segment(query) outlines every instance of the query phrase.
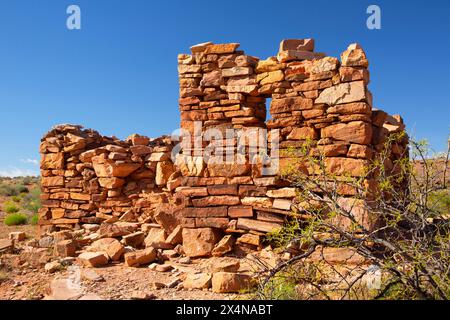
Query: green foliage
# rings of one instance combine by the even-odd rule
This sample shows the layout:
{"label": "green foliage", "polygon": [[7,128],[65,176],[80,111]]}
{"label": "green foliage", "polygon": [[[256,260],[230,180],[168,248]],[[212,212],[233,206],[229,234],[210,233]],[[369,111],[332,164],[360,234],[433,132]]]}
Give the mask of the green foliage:
{"label": "green foliage", "polygon": [[446,189],[448,190],[438,190],[430,193],[429,198],[428,196],[429,205],[432,209],[439,213],[444,215],[448,215],[450,212],[450,189]]}
{"label": "green foliage", "polygon": [[275,277],[270,280],[264,288],[262,292],[258,293],[267,298],[273,300],[294,300],[298,299],[298,296],[296,288],[297,283],[295,281],[295,277],[286,272],[285,273],[281,273]]}
{"label": "green foliage", "polygon": [[23,225],[27,224],[28,219],[27,216],[21,213],[12,213],[14,214],[10,214],[5,217],[4,223],[9,226],[19,225]]}
{"label": "green foliage", "polygon": [[14,202],[8,201],[4,203],[4,211],[7,213],[11,214],[13,213],[17,213],[20,209]]}
{"label": "green foliage", "polygon": [[16,186],[16,187],[19,193],[29,193],[29,189],[25,186],[21,184],[17,185]]}
{"label": "green foliage", "polygon": [[36,214],[32,215],[29,219],[29,223],[32,225],[37,225],[38,223],[39,218],[38,214]]}
{"label": "green foliage", "polygon": [[13,181],[9,183],[4,182],[0,184],[0,195],[5,196],[18,196],[22,193],[28,193],[29,191],[27,187],[25,185],[21,184],[17,184]]}
{"label": "green foliage", "polygon": [[31,189],[29,193],[24,196],[22,201],[23,205],[23,209],[24,208],[29,211],[35,213],[37,213],[41,206],[41,202],[40,197],[41,191],[39,187],[34,187],[36,188]]}
{"label": "green foliage", "polygon": [[21,199],[21,197],[19,196],[13,196],[12,195],[11,200],[16,203],[20,203]]}

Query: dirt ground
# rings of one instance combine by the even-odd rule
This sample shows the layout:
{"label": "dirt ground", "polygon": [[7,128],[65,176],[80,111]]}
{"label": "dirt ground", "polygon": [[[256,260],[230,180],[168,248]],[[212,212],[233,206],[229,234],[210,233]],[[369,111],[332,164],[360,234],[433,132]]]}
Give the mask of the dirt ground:
{"label": "dirt ground", "polygon": [[[55,281],[71,279],[78,285],[80,290],[86,298],[122,300],[131,299],[138,292],[148,295],[151,299],[174,300],[218,300],[235,299],[236,295],[212,293],[211,289],[199,290],[183,290],[179,287],[169,288],[159,288],[164,284],[171,283],[179,277],[183,270],[187,272],[195,272],[196,265],[184,266],[174,266],[175,270],[167,272],[160,272],[149,269],[148,266],[137,268],[126,267],[123,263],[119,264],[113,264],[100,268],[86,268],[80,265],[75,261],[73,265],[67,266],[53,274],[47,273],[44,269],[45,261],[51,261],[51,248],[46,253],[31,255],[20,249],[25,243],[36,236],[37,227],[29,225],[17,226],[7,226],[3,223],[5,212],[0,212],[0,239],[8,238],[9,233],[19,231],[25,232],[28,239],[18,245],[18,249],[11,253],[0,253],[0,300],[34,300],[47,299],[50,295],[55,294],[52,285]],[[91,276],[88,280],[84,275],[87,269]],[[93,274],[102,280],[91,280]],[[61,288],[57,288],[58,293]]]}
{"label": "dirt ground", "polygon": [[[136,291],[148,295],[151,299],[168,300],[223,300],[234,299],[238,296],[231,294],[220,294],[214,293],[210,290],[182,290],[178,288],[158,288],[158,284],[168,284],[178,277],[177,272],[160,272],[151,270],[147,267],[137,268],[130,268],[123,265],[111,265],[101,268],[85,268],[76,264],[73,265],[53,274],[48,274],[41,268],[36,268],[28,266],[19,266],[18,257],[13,255],[3,255],[0,259],[1,263],[0,293],[0,300],[33,300],[50,299],[58,299],[62,295],[66,295],[67,288],[52,289],[57,280],[61,280],[68,283],[68,287],[75,285],[79,286],[78,290],[88,299],[123,300],[133,299]],[[88,279],[84,276],[85,272],[89,272],[92,276]],[[99,280],[91,278],[97,276]]]}

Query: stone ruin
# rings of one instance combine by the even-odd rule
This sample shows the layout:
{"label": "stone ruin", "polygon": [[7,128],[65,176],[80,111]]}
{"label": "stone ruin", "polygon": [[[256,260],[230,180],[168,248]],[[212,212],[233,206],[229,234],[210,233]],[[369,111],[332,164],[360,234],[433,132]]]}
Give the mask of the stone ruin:
{"label": "stone ruin", "polygon": [[[181,128],[178,140],[167,136],[154,139],[134,134],[124,141],[75,125],[58,125],[41,139],[42,208],[39,213],[40,234],[57,230],[84,229],[94,233],[91,240],[106,237],[122,238],[136,248],[172,249],[180,244],[186,257],[218,256],[251,252],[262,249],[265,234],[281,227],[286,220],[302,212],[296,200],[296,191],[280,174],[285,167],[295,163],[295,156],[285,151],[302,146],[307,141],[313,142],[315,150],[324,155],[327,171],[338,176],[361,177],[365,168],[377,155],[390,134],[403,131],[405,127],[400,116],[391,116],[372,107],[372,96],[368,88],[369,80],[368,61],[362,48],[357,44],[350,45],[339,60],[314,51],[314,39],[282,40],[277,56],[262,60],[239,51],[237,43],[222,44],[204,43],[191,47],[191,54],[180,54],[178,58]],[[406,140],[393,145],[390,154],[392,161],[399,159],[407,148]],[[343,199],[352,199],[354,191],[343,184],[339,191]],[[224,152],[233,154],[233,161],[219,161],[215,154]],[[358,217],[369,227],[373,220],[366,211]],[[266,102],[270,99],[270,119],[266,120]],[[181,141],[182,152],[173,153]],[[375,179],[367,183],[377,186]],[[298,170],[306,169],[299,163]]]}

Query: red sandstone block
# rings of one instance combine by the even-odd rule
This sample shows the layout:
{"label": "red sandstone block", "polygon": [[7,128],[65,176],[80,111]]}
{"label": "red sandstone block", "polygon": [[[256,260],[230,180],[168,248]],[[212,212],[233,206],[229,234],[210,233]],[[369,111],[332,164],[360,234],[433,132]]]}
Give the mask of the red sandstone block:
{"label": "red sandstone block", "polygon": [[253,210],[251,206],[233,206],[228,208],[228,216],[233,218],[246,217],[253,217]]}

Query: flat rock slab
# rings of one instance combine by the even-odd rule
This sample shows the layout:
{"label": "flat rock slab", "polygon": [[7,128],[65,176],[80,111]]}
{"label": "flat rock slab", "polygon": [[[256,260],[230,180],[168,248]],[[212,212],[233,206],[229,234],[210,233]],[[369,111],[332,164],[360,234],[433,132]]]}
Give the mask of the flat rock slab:
{"label": "flat rock slab", "polygon": [[63,278],[59,279],[55,279],[50,283],[50,287],[51,293],[42,300],[105,300],[98,295],[91,293],[86,293],[83,287],[73,282],[73,280],[69,278]]}
{"label": "flat rock slab", "polygon": [[14,248],[14,244],[13,240],[9,239],[0,239],[0,252],[5,251],[9,251],[13,249]]}

